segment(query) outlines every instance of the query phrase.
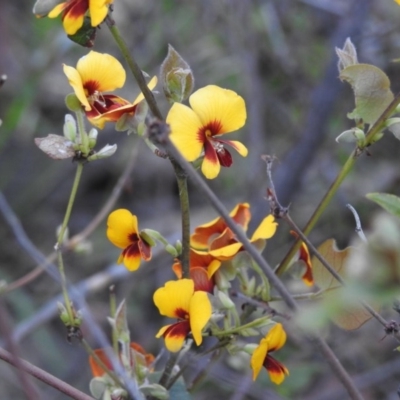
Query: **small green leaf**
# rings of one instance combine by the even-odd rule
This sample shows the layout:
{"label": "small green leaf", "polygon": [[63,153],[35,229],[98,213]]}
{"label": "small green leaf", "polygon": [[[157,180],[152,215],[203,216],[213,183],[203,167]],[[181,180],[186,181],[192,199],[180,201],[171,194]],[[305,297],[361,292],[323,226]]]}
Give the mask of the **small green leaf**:
{"label": "small green leaf", "polygon": [[119,305],[116,311],[114,318],[108,318],[109,321],[114,329],[119,342],[124,343],[130,343],[130,332],[128,327],[127,318],[127,311],[125,298]]}
{"label": "small green leaf", "polygon": [[337,55],[339,59],[338,68],[339,68],[339,72],[341,71],[348,66],[358,64],[357,53],[356,49],[350,38],[347,38],[344,44],[343,49],[337,48],[335,48]]}
{"label": "small green leaf", "polygon": [[391,214],[400,217],[400,198],[392,194],[382,193],[370,193],[366,195],[367,198],[373,201],[379,205]]}
{"label": "small green leaf", "polygon": [[75,34],[71,35],[67,35],[70,40],[84,47],[90,48],[94,46],[94,42],[96,35],[97,28],[96,27],[92,27],[90,18],[86,16],[84,20],[84,22],[82,26]]}
{"label": "small green leaf", "polygon": [[168,47],[168,53],[160,68],[160,75],[163,86],[164,94],[170,102],[181,102],[187,99],[193,90],[194,84],[194,78],[193,73],[189,65],[170,44]]}
{"label": "small green leaf", "polygon": [[366,64],[351,65],[343,69],[340,74],[340,79],[349,83],[354,91],[356,107],[352,113],[348,114],[349,119],[361,120],[368,124],[373,124],[388,106],[394,98],[393,94],[390,89],[390,81],[386,74],[380,69],[372,65]]}

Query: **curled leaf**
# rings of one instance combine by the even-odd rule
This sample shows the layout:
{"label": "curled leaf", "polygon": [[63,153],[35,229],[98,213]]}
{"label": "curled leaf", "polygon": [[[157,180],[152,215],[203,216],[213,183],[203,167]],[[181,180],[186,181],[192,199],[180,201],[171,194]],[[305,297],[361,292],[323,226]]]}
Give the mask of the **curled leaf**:
{"label": "curled leaf", "polygon": [[35,144],[46,154],[50,157],[54,159],[60,160],[75,157],[75,151],[73,147],[73,144],[70,140],[63,136],[53,134],[49,134],[49,135],[43,138],[35,138]]}
{"label": "curled leaf", "polygon": [[[312,259],[314,282],[320,289],[325,291],[324,295],[324,303],[330,308],[332,321],[341,328],[347,330],[354,330],[360,327],[372,317],[356,300],[347,295],[346,289],[342,285],[324,266],[316,257]],[[346,267],[349,257],[356,248],[348,247],[343,250],[339,250],[334,239],[329,239],[318,247],[318,251],[321,255],[344,280],[345,276]]]}
{"label": "curled leaf", "polygon": [[390,81],[386,74],[380,69],[372,65],[366,64],[351,65],[343,69],[340,74],[340,79],[349,83],[354,91],[356,107],[348,116],[350,119],[361,120],[365,123],[372,124],[376,121],[385,110],[394,98],[393,94],[390,89]]}

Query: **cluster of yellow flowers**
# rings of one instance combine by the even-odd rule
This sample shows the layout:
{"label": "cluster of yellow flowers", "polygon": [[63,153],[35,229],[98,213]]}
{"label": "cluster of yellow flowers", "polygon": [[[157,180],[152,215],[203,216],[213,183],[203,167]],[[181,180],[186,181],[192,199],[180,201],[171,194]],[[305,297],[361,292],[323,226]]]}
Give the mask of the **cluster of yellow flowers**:
{"label": "cluster of yellow flowers", "polygon": [[[221,217],[196,228],[191,238],[190,261],[190,278],[183,278],[178,250],[172,267],[178,279],[166,283],[154,293],[153,300],[160,313],[178,321],[161,328],[155,336],[164,338],[167,349],[172,352],[179,351],[190,333],[197,346],[201,345],[206,330],[210,325],[214,302],[210,299],[220,287],[224,279],[224,265],[232,262],[244,248]],[[238,141],[224,139],[224,135],[244,126],[246,119],[246,108],[244,99],[233,91],[210,84],[194,92],[189,98],[190,107],[177,102],[170,107],[166,120],[171,129],[170,140],[190,163],[201,158],[201,171],[207,179],[215,179],[220,172],[221,166],[228,167],[232,165],[232,155],[226,147],[231,147],[244,157],[248,154],[247,148]],[[133,117],[139,104],[144,98],[141,93],[133,102],[110,93],[124,85],[126,77],[125,70],[119,61],[111,55],[91,51],[78,61],[76,67],[64,65],[63,70],[89,122],[101,130],[107,122],[117,122],[123,117]],[[142,260],[150,261],[155,240],[147,230],[139,231],[138,218],[127,209],[119,209],[109,214],[107,226],[107,238],[122,251],[117,262],[124,264],[131,271],[137,270]],[[114,0],[70,0],[57,5],[48,13],[48,17],[53,18],[61,14],[64,28],[68,35],[75,35],[82,27],[89,14],[91,27],[97,27],[107,16],[109,7]],[[286,341],[286,333],[280,323],[275,323],[252,353],[250,364],[253,370],[253,379],[257,377],[262,366],[266,368],[273,382],[280,384],[288,373],[288,369],[271,356],[271,352],[280,349]],[[263,248],[266,239],[272,238],[278,225],[270,214],[261,223],[251,237],[251,243]],[[249,205],[245,203],[236,206],[230,214],[234,221],[246,232],[251,217]],[[139,345],[132,343],[131,349],[142,357],[143,365],[150,365],[153,359]],[[90,363],[95,378],[106,373],[91,356]],[[95,353],[107,368],[111,369],[111,365],[102,349]],[[155,88],[158,80],[155,76],[147,85],[151,91]],[[309,265],[308,249],[303,245],[302,256]],[[309,270],[306,279],[312,279]]]}

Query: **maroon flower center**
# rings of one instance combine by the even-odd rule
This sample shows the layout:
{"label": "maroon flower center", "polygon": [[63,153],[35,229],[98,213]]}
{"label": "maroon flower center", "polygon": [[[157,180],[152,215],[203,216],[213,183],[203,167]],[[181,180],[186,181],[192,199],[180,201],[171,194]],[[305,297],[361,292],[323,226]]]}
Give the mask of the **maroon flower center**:
{"label": "maroon flower center", "polygon": [[86,12],[89,8],[89,0],[71,0],[69,1],[68,1],[63,11],[62,15],[62,19],[63,21],[67,14],[68,14],[69,18],[75,18],[75,19],[85,14]]}
{"label": "maroon flower center", "polygon": [[214,120],[203,126],[199,129],[198,134],[198,135],[202,142],[209,140],[214,136],[218,135],[221,131],[222,129],[222,125],[220,121]]}
{"label": "maroon flower center", "polygon": [[175,311],[175,316],[180,319],[184,320],[188,320],[189,319],[189,315],[187,311],[181,308],[177,308]]}

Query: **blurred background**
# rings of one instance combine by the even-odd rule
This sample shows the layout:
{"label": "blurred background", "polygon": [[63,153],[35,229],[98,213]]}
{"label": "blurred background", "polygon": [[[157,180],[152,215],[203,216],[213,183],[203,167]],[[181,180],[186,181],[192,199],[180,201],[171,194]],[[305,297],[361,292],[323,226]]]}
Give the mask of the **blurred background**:
{"label": "blurred background", "polygon": [[[195,73],[196,89],[212,83],[234,90],[245,98],[248,115],[246,126],[232,136],[250,148],[246,159],[234,154],[233,168],[223,169],[217,180],[207,182],[229,210],[239,202],[250,202],[253,216],[250,233],[269,211],[265,197],[268,184],[262,154],[274,156],[274,181],[281,203],[290,205],[292,217],[300,227],[305,224],[352,150],[352,145],[337,144],[334,138],[354,125],[345,115],[355,107],[350,87],[338,79],[337,58],[334,51],[350,36],[357,48],[359,61],[376,65],[388,74],[394,94],[400,90],[400,69],[395,61],[400,55],[400,8],[393,0],[205,0],[194,2],[179,0],[115,0],[114,17],[138,63],[150,76],[157,75],[170,43],[185,59]],[[33,271],[43,255],[51,253],[56,240],[56,229],[62,222],[76,167],[72,161],[52,161],[34,145],[34,138],[52,133],[61,134],[66,109],[64,99],[71,89],[62,70],[62,63],[73,66],[88,50],[73,43],[65,35],[60,19],[36,19],[32,13],[33,1],[15,0],[1,4],[0,23],[0,73],[8,77],[0,92],[0,189],[3,196],[0,203],[0,278],[9,284]],[[155,156],[139,138],[115,131],[110,123],[99,135],[98,146],[117,143],[118,150],[114,157],[86,165],[69,226],[70,234],[74,235],[86,228],[105,204],[128,163],[134,163],[113,208],[127,208],[138,216],[140,227],[155,229],[173,241],[180,236],[179,198],[174,173],[168,162]],[[65,255],[67,277],[85,296],[92,317],[108,334],[108,286],[114,282],[118,300],[127,299],[132,339],[155,355],[164,344],[153,337],[163,322],[152,302],[153,291],[172,276],[170,256],[157,250],[154,259],[132,274],[114,264],[120,252],[105,238],[106,224],[104,218],[89,237],[92,252]],[[54,300],[60,293],[59,284],[45,272],[27,284],[7,294],[3,299],[9,314],[10,326],[24,358],[86,392],[91,376],[85,351],[77,343],[67,344],[65,330],[55,312]],[[266,372],[253,384],[247,360],[223,358],[209,369],[207,378],[192,396],[197,399],[346,399],[341,386],[313,346],[297,335],[294,326],[289,331],[288,345],[277,356],[290,369],[290,375],[279,388],[270,383]],[[392,135],[387,135],[370,149],[370,156],[363,154],[309,238],[317,245],[329,238],[335,238],[341,248],[349,244],[354,232],[354,218],[345,206],[349,202],[357,209],[366,230],[378,207],[364,197],[371,191],[400,194],[399,143]],[[384,337],[382,326],[370,320],[357,331],[345,332],[333,326],[326,327],[326,338],[368,399],[396,399],[400,380],[400,364],[393,339]],[[269,241],[265,255],[271,266],[279,263],[293,241],[288,227],[281,223],[277,235]],[[1,399],[24,399],[17,375],[7,363],[0,362]],[[216,214],[206,200],[189,182],[193,226],[213,219]],[[101,26],[93,50],[110,53],[123,61],[106,26]],[[133,79],[127,72],[127,83],[117,94],[133,100],[139,92]],[[61,399],[68,398],[39,383],[42,399]],[[90,326],[84,326],[84,335],[95,348],[99,346]],[[160,89],[157,99],[165,116],[169,107]],[[16,230],[16,215],[27,236]],[[202,361],[195,361],[191,378],[202,365]],[[396,319],[389,306],[385,312],[388,319]]]}

